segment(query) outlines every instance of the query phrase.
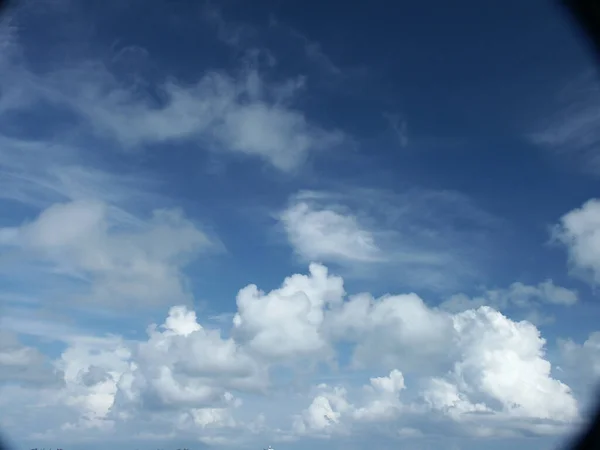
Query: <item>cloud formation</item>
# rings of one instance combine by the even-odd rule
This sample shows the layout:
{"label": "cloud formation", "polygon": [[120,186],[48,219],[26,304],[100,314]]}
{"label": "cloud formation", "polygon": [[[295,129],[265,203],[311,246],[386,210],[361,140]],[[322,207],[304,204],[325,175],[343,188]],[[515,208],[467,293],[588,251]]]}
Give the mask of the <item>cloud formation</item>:
{"label": "cloud formation", "polygon": [[[311,152],[325,150],[342,145],[347,137],[340,130],[326,130],[311,122],[302,111],[294,107],[294,101],[304,88],[302,77],[271,81],[257,69],[242,70],[234,74],[219,70],[212,70],[193,82],[184,82],[170,78],[166,81],[148,80],[131,82],[115,74],[109,65],[100,60],[82,60],[56,68],[49,68],[42,72],[32,70],[15,55],[20,55],[18,41],[13,36],[12,49],[1,62],[2,74],[0,81],[4,89],[14,94],[0,97],[0,114],[9,116],[19,112],[28,114],[41,102],[64,119],[52,132],[55,137],[65,133],[66,128],[81,127],[104,140],[112,140],[125,149],[144,149],[154,144],[169,143],[190,143],[200,151],[213,151],[242,154],[259,158],[282,171],[291,171],[301,166]],[[146,84],[152,85],[152,89],[142,88]]]}
{"label": "cloud formation", "polygon": [[210,247],[213,242],[178,210],[156,210],[148,220],[139,219],[128,215],[121,210],[99,201],[82,200],[55,204],[46,209],[33,221],[14,227],[0,228],[0,244],[8,254],[12,252],[34,264],[49,264],[50,271],[64,276],[82,280],[89,285],[89,292],[82,296],[94,304],[151,305],[176,299],[184,300],[187,296],[182,269],[198,252]]}
{"label": "cloud formation", "polygon": [[472,243],[478,241],[480,250],[488,246],[487,235],[498,227],[499,220],[478,207],[468,198],[456,192],[415,189],[395,193],[383,190],[363,188],[347,188],[334,191],[301,191],[291,197],[286,208],[277,215],[280,225],[296,255],[304,262],[318,261],[343,268],[347,276],[364,277],[390,270],[408,286],[436,290],[456,289],[464,279],[477,277],[477,269],[474,261],[484,257]]}
{"label": "cloud formation", "polygon": [[[429,306],[415,294],[393,295],[376,298],[366,294],[346,296],[342,277],[330,274],[325,266],[312,264],[308,274],[296,274],[286,278],[281,287],[264,294],[254,285],[239,290],[238,311],[229,328],[213,329],[201,326],[194,311],[183,306],[171,308],[163,325],[149,327],[146,340],[127,340],[119,336],[69,339],[67,348],[53,364],[64,373],[64,385],[42,401],[64,401],[66,422],[53,435],[74,438],[84,431],[109,429],[119,437],[133,426],[140,430],[152,428],[157,434],[183,433],[190,436],[219,439],[238,433],[244,436],[296,439],[305,436],[351,435],[368,426],[374,433],[378,424],[393,424],[411,435],[420,434],[414,423],[425,423],[432,412],[467,433],[493,426],[512,433],[534,432],[542,423],[546,433],[554,426],[557,433],[578,419],[578,406],[568,386],[554,378],[544,351],[545,341],[532,323],[516,322],[487,306],[452,314]],[[288,410],[284,428],[271,426],[262,401],[275,393],[280,368],[295,364],[310,364],[320,361],[341,365],[343,342],[353,348],[351,366],[374,374],[361,384],[320,384],[296,391],[305,405],[299,410]]]}
{"label": "cloud formation", "polygon": [[597,108],[600,103],[600,89],[598,88],[595,71],[588,72],[574,80],[570,84],[560,91],[558,98],[558,107],[555,113],[542,121],[537,130],[529,134],[529,138],[535,144],[548,149],[562,156],[570,156],[565,161],[575,161],[583,171],[598,175],[600,168],[600,159],[598,155],[598,146],[600,142],[600,134],[598,126],[600,122],[600,115]]}

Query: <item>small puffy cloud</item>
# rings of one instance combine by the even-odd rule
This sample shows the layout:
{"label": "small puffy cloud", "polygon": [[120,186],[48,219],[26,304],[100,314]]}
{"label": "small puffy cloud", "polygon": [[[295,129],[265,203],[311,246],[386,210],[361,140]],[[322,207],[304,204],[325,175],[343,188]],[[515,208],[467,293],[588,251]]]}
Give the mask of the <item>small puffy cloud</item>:
{"label": "small puffy cloud", "polygon": [[347,392],[344,388],[338,387],[331,388],[325,384],[319,387],[319,393],[313,399],[310,405],[299,415],[294,418],[293,427],[294,432],[298,434],[327,435],[334,431],[341,431],[341,421],[343,416],[350,413],[354,410],[354,406],[347,401]]}
{"label": "small puffy cloud", "polygon": [[162,302],[186,299],[182,269],[199,252],[214,245],[210,238],[178,210],[156,210],[148,221],[139,220],[103,202],[87,200],[80,200],[67,203],[55,204],[42,211],[36,219],[17,227],[0,229],[0,243],[7,251],[14,250],[25,252],[30,261],[52,264],[54,272],[82,279],[89,283],[91,300],[106,304],[111,302],[155,305]]}
{"label": "small puffy cloud", "polygon": [[282,213],[280,217],[291,244],[297,254],[306,260],[314,260],[346,262],[373,262],[380,261],[384,258],[383,253],[376,242],[375,233],[360,224],[358,218],[349,213],[326,208],[321,209],[305,201],[300,201],[292,204]]}
{"label": "small puffy cloud", "polygon": [[357,420],[371,422],[384,421],[396,418],[402,407],[400,399],[400,393],[406,388],[403,375],[398,369],[393,369],[388,376],[371,378],[370,385],[365,386],[365,390],[368,398],[364,405],[355,409],[352,416]]}
{"label": "small puffy cloud", "polygon": [[308,407],[294,417],[293,430],[297,435],[311,435],[317,437],[325,437],[336,433],[349,434],[355,426],[363,424],[384,423],[397,418],[403,407],[400,398],[400,393],[406,388],[403,375],[399,370],[393,369],[388,376],[370,378],[369,383],[363,387],[362,392],[356,402],[349,401],[349,391],[341,386],[329,386],[325,384],[317,386],[317,392]]}
{"label": "small puffy cloud", "polygon": [[600,199],[591,199],[580,207],[573,210],[564,215],[554,230],[554,238],[566,247],[572,272],[589,280],[594,284],[600,283]]}

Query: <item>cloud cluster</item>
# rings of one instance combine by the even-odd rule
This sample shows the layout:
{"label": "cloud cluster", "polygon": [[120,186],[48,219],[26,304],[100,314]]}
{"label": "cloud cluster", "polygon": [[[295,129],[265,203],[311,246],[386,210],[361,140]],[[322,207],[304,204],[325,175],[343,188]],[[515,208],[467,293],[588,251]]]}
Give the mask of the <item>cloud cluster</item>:
{"label": "cloud cluster", "polygon": [[[241,289],[237,297],[238,310],[229,329],[214,329],[200,325],[196,314],[184,306],[172,307],[163,325],[149,327],[146,340],[126,340],[120,337],[92,337],[73,339],[54,365],[64,373],[65,385],[55,397],[77,413],[74,420],[64,423],[60,432],[72,437],[83,431],[111,429],[117,436],[136,426],[165,434],[174,433],[223,439],[226,429],[250,436],[322,437],[338,433],[350,435],[365,427],[383,423],[418,434],[414,421],[424,424],[433,413],[467,433],[476,428],[494,426],[511,433],[534,432],[541,423],[547,432],[553,425],[558,432],[578,418],[578,406],[568,386],[552,377],[551,366],[544,353],[545,341],[535,326],[527,322],[515,322],[488,306],[454,314],[429,306],[415,294],[393,295],[375,298],[368,294],[346,296],[342,278],[329,273],[326,267],[312,263],[307,274],[290,275],[280,287],[264,294],[254,285]],[[305,409],[289,412],[286,429],[269,429],[261,405],[278,382],[278,369],[293,364],[314,364],[322,360],[347,371],[358,369],[381,375],[371,377],[363,387],[353,384],[318,385],[308,392],[300,390]],[[350,365],[345,367],[342,342],[351,348]],[[242,420],[252,415],[256,421]]]}
{"label": "cloud cluster", "polygon": [[[568,384],[576,371],[591,379],[598,376],[599,335],[593,332],[585,342],[561,341],[561,373],[546,356],[546,341],[532,322],[508,318],[510,308],[535,308],[545,304],[573,306],[580,295],[548,279],[536,285],[517,283],[473,297],[454,295],[437,307],[422,293],[454,290],[483,270],[489,234],[501,222],[460,193],[412,188],[397,192],[361,188],[298,192],[276,218],[297,258],[308,265],[308,272],[289,275],[277,288],[263,290],[253,283],[238,290],[230,320],[216,327],[193,302],[198,299],[187,269],[203,253],[223,247],[198,221],[200,213],[185,214],[157,192],[157,179],[128,160],[131,172],[116,170],[131,155],[188,149],[256,159],[286,174],[295,171],[314,154],[347,144],[345,132],[315,124],[299,105],[307,85],[305,77],[279,77],[263,68],[257,55],[240,44],[247,35],[208,11],[221,40],[245,54],[238,70],[208,70],[184,80],[160,75],[123,74],[123,67],[151,58],[149,51],[131,46],[110,60],[89,57],[57,62],[30,60],[20,43],[22,29],[0,24],[0,201],[10,206],[0,225],[0,281],[7,287],[0,297],[2,309],[0,340],[0,409],[13,408],[14,416],[6,422],[9,434],[68,442],[105,439],[136,440],[184,439],[215,446],[258,442],[387,434],[396,438],[426,434],[434,424],[454,434],[483,437],[559,434],[578,421],[581,408]],[[568,249],[572,271],[596,283],[600,280],[600,202],[593,200],[562,217],[554,236]],[[101,315],[127,311],[127,319],[150,312],[161,315],[142,337],[123,327],[119,334],[109,335],[37,318],[51,306],[74,315],[92,329]],[[344,278],[381,274],[403,286],[398,294],[347,293]],[[308,57],[338,77],[341,71],[308,37],[297,34]],[[391,119],[403,146],[407,145],[405,124]]]}

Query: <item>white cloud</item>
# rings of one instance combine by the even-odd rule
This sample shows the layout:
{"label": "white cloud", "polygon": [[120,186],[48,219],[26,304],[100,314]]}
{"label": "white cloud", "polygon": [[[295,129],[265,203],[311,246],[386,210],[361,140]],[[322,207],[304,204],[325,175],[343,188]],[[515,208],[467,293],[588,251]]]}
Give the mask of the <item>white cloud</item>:
{"label": "white cloud", "polygon": [[[436,398],[447,398],[446,402],[441,404],[447,407],[458,408],[458,412],[496,410],[503,414],[521,417],[565,421],[575,420],[578,414],[577,405],[568,386],[551,377],[551,365],[544,357],[544,340],[535,326],[525,321],[516,323],[489,307],[482,307],[476,310],[469,310],[452,317],[455,332],[454,343],[458,348],[460,356],[453,366],[449,384],[444,381],[436,381],[433,388]],[[444,394],[435,393],[441,388]],[[469,397],[477,400],[468,402]]]}
{"label": "white cloud", "polygon": [[[551,376],[551,364],[544,356],[545,341],[532,323],[513,321],[488,306],[453,314],[431,307],[414,294],[384,296],[377,299],[366,293],[345,298],[342,278],[329,274],[324,266],[312,264],[309,275],[296,274],[286,279],[281,287],[265,294],[252,285],[239,291],[237,312],[230,331],[201,327],[195,313],[185,307],[172,307],[163,325],[149,327],[147,340],[129,341],[119,337],[88,337],[72,334],[65,338],[68,346],[55,364],[64,374],[65,387],[42,399],[47,404],[63,404],[68,410],[60,415],[64,420],[55,432],[67,436],[90,436],[108,429],[118,437],[134,428],[140,433],[157,433],[168,437],[173,432],[214,442],[229,442],[234,433],[249,439],[258,437],[296,439],[302,436],[323,437],[387,430],[399,439],[398,429],[412,430],[411,435],[420,434],[415,424],[427,425],[433,410],[441,418],[476,435],[564,432],[567,425],[578,419],[578,406],[567,386]],[[304,398],[304,410],[293,410],[280,404],[277,408],[287,412],[287,429],[272,426],[270,420],[249,421],[263,411],[277,388],[279,367],[297,364],[311,365],[323,357],[343,357],[341,342],[352,345],[354,362],[361,365],[361,373],[374,374],[362,388],[350,382],[334,386],[318,385],[307,401],[307,391],[298,386],[290,398],[292,405]],[[352,368],[338,362],[338,370],[353,372]],[[593,348],[593,339],[583,347]],[[383,368],[388,376],[378,376]]]}
{"label": "white cloud", "polygon": [[[559,93],[554,114],[541,120],[534,132],[528,135],[533,143],[557,153],[565,161],[577,162],[582,170],[596,174],[600,172],[600,158],[598,154],[598,146],[600,142],[600,132],[598,126],[600,122],[600,115],[598,107],[600,103],[600,90],[597,83],[597,74],[594,70],[574,80]],[[564,158],[567,154],[569,158]]]}
{"label": "white cloud", "polygon": [[380,366],[389,369],[401,367],[403,371],[421,370],[424,366],[429,370],[432,364],[437,365],[444,362],[449,351],[453,351],[452,347],[448,348],[448,343],[452,341],[452,324],[450,315],[430,308],[415,294],[385,296],[376,300],[369,294],[362,294],[351,297],[338,308],[333,309],[326,324],[332,335],[339,339],[356,342],[353,357],[354,364],[361,367]]}
{"label": "white cloud", "polygon": [[453,312],[458,312],[487,305],[499,310],[504,310],[510,307],[527,308],[533,308],[548,304],[567,306],[573,306],[579,301],[579,295],[577,291],[559,286],[554,284],[552,280],[548,279],[536,285],[529,285],[519,282],[512,283],[508,288],[488,290],[478,296],[470,297],[464,294],[456,294],[451,296],[446,300],[440,304],[440,308]]}
{"label": "white cloud", "polygon": [[178,210],[156,210],[148,221],[133,218],[119,209],[98,201],[82,200],[49,206],[34,220],[17,227],[0,229],[0,243],[8,252],[12,248],[29,255],[29,261],[49,263],[53,272],[84,280],[90,284],[90,300],[106,303],[143,305],[182,300],[187,297],[182,270],[186,263],[200,251],[211,247],[212,241]]}
{"label": "white cloud", "polygon": [[[343,267],[346,276],[367,277],[376,274],[380,276],[393,268],[393,277],[398,278],[408,286],[436,290],[445,290],[454,288],[466,279],[475,277],[478,271],[472,261],[484,258],[483,253],[477,255],[472,242],[477,241],[481,250],[487,246],[486,233],[497,226],[498,220],[476,207],[469,199],[455,192],[433,191],[414,189],[400,194],[374,189],[347,189],[337,193],[324,191],[301,191],[291,198],[286,208],[277,215],[280,225],[295,253],[304,261],[319,261]],[[468,223],[468,227],[456,227],[452,225],[459,217],[462,222]]]}
{"label": "white cloud", "polygon": [[267,358],[296,358],[304,356],[325,355],[330,351],[329,344],[323,333],[322,327],[327,306],[341,303],[344,294],[343,279],[329,274],[326,267],[312,263],[309,276],[297,274],[287,278],[281,287],[266,294],[262,292],[254,285],[248,286],[240,291],[237,297],[238,312],[233,320],[234,329],[253,351]]}
{"label": "white cloud", "polygon": [[222,338],[219,331],[205,329],[197,323],[195,313],[181,307],[172,307],[161,332],[154,327],[150,329],[148,341],[140,344],[136,350],[136,366],[121,384],[123,405],[130,403],[149,409],[178,409],[184,406],[198,408],[230,403],[234,400],[227,390],[258,391],[263,390],[268,384],[268,376],[264,369],[231,339]]}
{"label": "white cloud", "polygon": [[340,431],[340,422],[343,415],[351,411],[355,408],[346,399],[347,391],[342,388],[331,388],[324,385],[319,387],[320,393],[314,398],[309,406],[299,415],[294,418],[293,428],[295,433],[302,435],[303,434],[327,435],[334,430]]}
{"label": "white cloud", "polygon": [[397,418],[404,406],[400,400],[400,393],[405,389],[404,378],[401,372],[395,369],[390,372],[388,376],[371,378],[368,385],[363,386],[359,401],[353,403],[348,399],[349,394],[346,388],[339,386],[329,386],[325,384],[317,386],[317,392],[308,407],[294,417],[293,430],[297,435],[311,435],[317,437],[327,437],[333,434],[347,434],[351,432],[353,427],[362,424],[384,423]]}
{"label": "white cloud", "polygon": [[593,284],[600,284],[600,199],[591,199],[581,206],[564,215],[554,230],[554,238],[560,242],[566,247],[572,272],[588,280]]}
{"label": "white cloud", "polygon": [[[137,148],[158,143],[190,142],[201,149],[243,154],[260,158],[280,170],[289,171],[298,168],[312,151],[325,150],[342,144],[346,138],[341,131],[324,129],[312,123],[303,112],[291,105],[303,85],[300,79],[290,79],[280,82],[271,82],[256,70],[243,71],[234,77],[218,70],[209,71],[193,83],[183,83],[172,79],[154,86],[159,94],[160,102],[139,87],[139,82],[132,84],[118,78],[107,65],[97,61],[79,61],[59,69],[34,72],[16,58],[7,57],[2,62],[2,75],[0,79],[7,91],[20,94],[0,97],[0,114],[9,115],[17,111],[28,111],[40,101],[68,110],[82,120],[88,130],[100,137],[114,140],[125,148]],[[151,85],[153,80],[144,80]]]}
{"label": "white cloud", "polygon": [[383,253],[376,242],[375,233],[361,226],[357,217],[342,211],[336,211],[332,209],[318,209],[306,202],[300,201],[292,205],[281,214],[281,220],[284,226],[291,244],[297,253],[303,258],[307,260],[375,262],[384,260]]}

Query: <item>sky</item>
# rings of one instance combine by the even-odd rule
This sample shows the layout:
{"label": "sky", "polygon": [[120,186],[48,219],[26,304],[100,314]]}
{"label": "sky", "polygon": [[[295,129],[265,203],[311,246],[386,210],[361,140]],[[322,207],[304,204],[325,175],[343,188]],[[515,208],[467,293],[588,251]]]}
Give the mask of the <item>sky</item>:
{"label": "sky", "polygon": [[600,80],[590,48],[560,8],[547,1],[380,2],[124,0],[21,0],[3,15],[0,29],[0,429],[14,449],[209,449],[273,448],[280,449],[548,449],[562,445],[585,422],[600,375],[600,112]]}

